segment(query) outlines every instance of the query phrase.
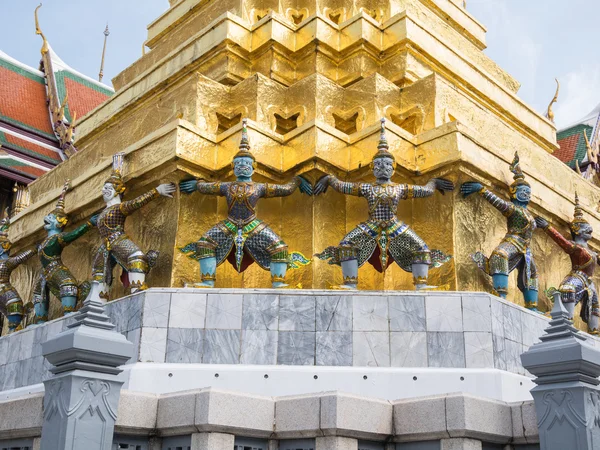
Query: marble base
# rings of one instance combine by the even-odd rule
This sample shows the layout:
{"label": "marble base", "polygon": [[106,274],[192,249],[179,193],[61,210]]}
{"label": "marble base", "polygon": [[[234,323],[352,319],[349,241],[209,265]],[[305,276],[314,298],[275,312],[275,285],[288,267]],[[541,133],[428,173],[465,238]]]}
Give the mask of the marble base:
{"label": "marble base", "polygon": [[[520,375],[528,375],[520,362],[520,355],[539,339],[549,319],[489,294],[468,292],[429,292],[425,293],[386,291],[343,292],[326,290],[169,289],[156,288],[106,304],[106,311],[120,332],[135,345],[135,353],[129,364],[141,363],[309,366],[326,367],[489,369],[498,369]],[[41,383],[48,378],[48,365],[41,355],[41,343],[65,329],[74,319],[70,317],[57,320],[0,338],[0,392]],[[600,346],[598,339],[590,338],[589,342]]]}

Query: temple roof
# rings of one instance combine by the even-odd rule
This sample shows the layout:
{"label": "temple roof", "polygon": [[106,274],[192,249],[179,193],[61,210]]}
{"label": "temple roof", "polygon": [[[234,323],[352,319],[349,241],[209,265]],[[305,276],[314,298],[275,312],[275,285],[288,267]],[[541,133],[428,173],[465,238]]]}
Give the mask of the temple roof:
{"label": "temple roof", "polygon": [[588,159],[586,142],[583,133],[585,132],[594,149],[598,139],[598,135],[600,119],[600,103],[597,107],[581,119],[557,132],[557,142],[561,148],[553,153],[557,158],[564,162],[572,168],[575,169],[577,161],[580,167],[586,164]]}
{"label": "temple roof", "polygon": [[57,133],[57,123],[53,123],[54,117],[50,109],[50,91],[55,92],[60,105],[68,92],[68,101],[64,111],[64,122],[71,123],[74,111],[79,118],[88,113],[112,95],[113,89],[74,70],[58,57],[50,47],[48,56],[46,65],[52,67],[52,76],[48,77],[43,71],[30,67],[0,51],[0,175],[27,184],[68,157],[65,151],[64,144]]}

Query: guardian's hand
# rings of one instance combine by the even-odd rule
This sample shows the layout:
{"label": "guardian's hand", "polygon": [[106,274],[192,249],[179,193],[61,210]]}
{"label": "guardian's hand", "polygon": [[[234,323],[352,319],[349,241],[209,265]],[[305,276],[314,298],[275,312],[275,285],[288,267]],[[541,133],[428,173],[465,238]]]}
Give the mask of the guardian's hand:
{"label": "guardian's hand", "polygon": [[165,183],[167,184],[162,184],[157,187],[156,189],[160,195],[165,197],[172,198],[177,189],[175,183]]}
{"label": "guardian's hand", "polygon": [[198,181],[194,179],[190,180],[182,181],[179,186],[180,186],[180,192],[188,194],[194,192],[197,190]]}
{"label": "guardian's hand", "polygon": [[546,229],[549,227],[549,224],[547,220],[541,217],[537,216],[536,215],[535,220],[537,227],[545,230]]}
{"label": "guardian's hand", "polygon": [[435,184],[436,189],[440,191],[443,195],[446,191],[453,191],[455,186],[453,182],[452,181],[440,178],[435,178],[432,180]]}
{"label": "guardian's hand", "polygon": [[300,176],[298,177],[300,180],[300,184],[299,188],[300,192],[310,196],[314,195],[313,194],[313,188],[311,184],[304,178]]}
{"label": "guardian's hand", "polygon": [[329,175],[325,175],[327,176],[322,177],[316,184],[313,192],[315,196],[320,194],[326,192],[329,185]]}
{"label": "guardian's hand", "polygon": [[464,198],[468,197],[472,194],[479,192],[483,187],[484,186],[480,183],[476,182],[466,182],[461,185],[461,187],[460,191]]}

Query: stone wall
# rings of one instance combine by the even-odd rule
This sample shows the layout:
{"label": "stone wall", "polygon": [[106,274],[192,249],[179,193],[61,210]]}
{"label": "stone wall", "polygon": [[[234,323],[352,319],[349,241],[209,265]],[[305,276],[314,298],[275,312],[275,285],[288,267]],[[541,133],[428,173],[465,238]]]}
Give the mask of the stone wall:
{"label": "stone wall", "polygon": [[[436,368],[497,369],[521,375],[526,374],[520,362],[520,355],[532,345],[542,333],[548,319],[497,297],[482,293],[430,292],[420,295],[413,292],[356,292],[298,290],[194,289],[151,289],[145,292],[109,303],[106,309],[117,329],[135,344],[135,356],[130,362],[202,364],[226,364],[361,367],[425,367]],[[41,343],[63,330],[72,319],[63,318],[0,338],[0,391],[41,383],[47,373],[47,365],[41,355]],[[598,346],[600,341],[589,339]]]}
{"label": "stone wall", "polygon": [[[535,444],[539,441],[533,402],[508,404],[459,394],[395,401],[387,401],[335,392],[326,392],[300,396],[272,397],[257,396],[208,388],[162,396],[123,391],[119,404],[115,439],[122,443],[133,442],[142,444],[143,449],[160,450],[168,442],[189,442],[190,449],[232,450],[237,442],[250,439],[266,444],[255,448],[287,448],[286,444],[297,443],[290,449],[304,448],[301,443],[311,443],[314,450],[344,449],[351,450],[365,449],[408,450],[489,449],[536,448]],[[42,395],[33,395],[0,403],[0,447],[10,439],[37,439],[41,433],[42,419]],[[207,440],[211,446],[202,446]],[[528,444],[533,447],[519,447]]]}

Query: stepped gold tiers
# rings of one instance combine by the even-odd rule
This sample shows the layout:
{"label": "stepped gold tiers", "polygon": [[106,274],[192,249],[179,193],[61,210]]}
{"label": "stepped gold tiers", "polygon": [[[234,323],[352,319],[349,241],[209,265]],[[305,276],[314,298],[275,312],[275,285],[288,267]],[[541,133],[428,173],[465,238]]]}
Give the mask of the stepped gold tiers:
{"label": "stepped gold tiers", "polygon": [[[472,178],[508,198],[509,166],[517,149],[534,197],[529,208],[565,233],[573,207],[573,192],[578,191],[586,217],[596,230],[600,229],[600,215],[596,210],[600,191],[550,154],[557,148],[555,126],[516,96],[520,84],[484,54],[486,29],[462,7],[462,1],[434,0],[210,0],[171,0],[171,7],[148,27],[147,53],[114,79],[115,95],[78,122],[77,154],[30,185],[32,206],[15,218],[10,235],[18,250],[40,239],[42,217],[58,197],[64,178],[72,178],[72,191],[67,194],[73,220],[87,216],[101,207],[100,187],[109,174],[112,155],[119,150],[125,153],[124,179],[130,189],[125,196],[130,199],[161,182],[177,181],[194,176],[210,180],[232,179],[231,161],[240,140],[242,117],[249,117],[249,136],[257,162],[258,181],[283,182],[300,173],[313,183],[328,171],[347,181],[372,180],[368,166],[377,148],[380,117],[385,117],[390,150],[399,164],[393,181],[424,185],[431,177],[446,177],[458,185]],[[404,201],[397,214],[431,246],[454,256],[454,260],[431,273],[430,283],[449,290],[491,290],[469,256],[479,249],[488,255],[505,233],[505,220],[499,212],[483,206],[483,199],[463,200],[457,190],[452,194],[434,196],[429,202]],[[158,199],[131,221],[129,232],[143,247],[161,250],[160,262],[147,279],[151,286],[179,287],[199,279],[198,266],[176,249],[197,238],[226,213],[225,201],[211,197],[178,195],[174,201]],[[260,218],[271,225],[290,248],[309,256],[335,244],[357,223],[367,219],[362,199],[344,196],[330,189],[324,196],[310,197],[296,193],[287,198],[264,200],[259,209]],[[571,265],[542,232],[532,241],[539,273],[542,309],[545,301],[543,290],[558,284]],[[342,283],[340,269],[316,260],[311,265],[289,274],[286,281],[293,287],[325,288]],[[367,266],[361,269],[359,289],[412,289],[412,276],[394,265],[384,275]],[[270,284],[269,274],[255,265],[240,275],[227,263],[218,268],[218,287],[264,287]],[[90,276],[90,246],[97,246],[97,238],[92,232],[64,251],[63,257],[78,279]],[[33,275],[40,269],[30,262],[16,284],[23,295],[28,295]],[[511,278],[510,293],[521,303],[515,280]],[[111,299],[122,296],[124,291],[114,283]]]}

